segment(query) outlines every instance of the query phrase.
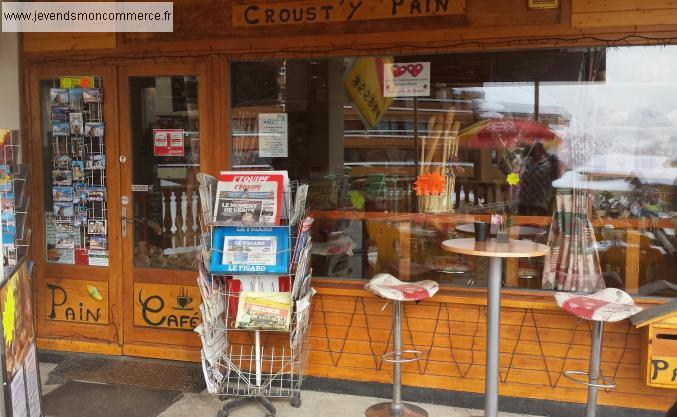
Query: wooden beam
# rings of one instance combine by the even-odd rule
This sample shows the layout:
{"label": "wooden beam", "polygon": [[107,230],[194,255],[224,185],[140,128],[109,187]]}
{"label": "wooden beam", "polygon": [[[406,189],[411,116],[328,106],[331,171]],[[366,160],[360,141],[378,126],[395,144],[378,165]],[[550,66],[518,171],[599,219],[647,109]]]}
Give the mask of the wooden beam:
{"label": "wooden beam", "polygon": [[640,239],[641,235],[638,230],[628,230],[626,241],[627,247],[626,254],[625,277],[625,291],[631,294],[637,294],[639,286],[640,260]]}

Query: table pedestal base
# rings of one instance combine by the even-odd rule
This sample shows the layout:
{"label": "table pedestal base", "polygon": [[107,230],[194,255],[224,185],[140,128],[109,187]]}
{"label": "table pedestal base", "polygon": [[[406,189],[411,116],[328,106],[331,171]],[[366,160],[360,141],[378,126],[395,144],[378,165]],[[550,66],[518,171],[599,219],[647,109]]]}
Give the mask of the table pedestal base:
{"label": "table pedestal base", "polygon": [[502,259],[497,257],[492,257],[490,260],[490,267],[487,294],[487,328],[486,332],[487,336],[486,365],[485,390],[485,417],[497,417],[498,413],[498,373],[500,338],[500,296],[502,273]]}
{"label": "table pedestal base", "polygon": [[390,402],[374,404],[366,410],[366,417],[428,417],[428,413],[423,409],[413,404],[403,403],[400,404],[399,412],[392,407],[394,403]]}

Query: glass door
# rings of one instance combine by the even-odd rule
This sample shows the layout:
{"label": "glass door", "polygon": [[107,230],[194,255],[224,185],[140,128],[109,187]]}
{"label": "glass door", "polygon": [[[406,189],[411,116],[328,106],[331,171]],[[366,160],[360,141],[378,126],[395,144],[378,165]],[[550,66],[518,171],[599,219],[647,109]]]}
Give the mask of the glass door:
{"label": "glass door", "polygon": [[201,241],[200,226],[198,222],[199,194],[196,182],[196,174],[201,171],[201,157],[205,154],[204,123],[200,116],[204,105],[204,75],[197,66],[164,67],[160,74],[130,70],[124,81],[127,87],[128,121],[128,133],[123,136],[121,161],[123,165],[120,227],[124,247],[125,313],[125,352],[131,354],[145,354],[154,347],[147,344],[176,344],[182,346],[196,346],[198,342],[192,331],[200,322],[199,313],[200,294],[196,284],[197,255]]}
{"label": "glass door", "polygon": [[[33,212],[33,248],[36,265],[37,319],[38,337],[43,348],[114,354],[121,353],[122,336],[118,330],[121,325],[120,290],[120,250],[118,229],[110,224],[117,224],[119,184],[117,164],[117,77],[114,68],[68,67],[57,66],[31,70],[30,93],[34,126],[30,164],[35,186],[31,193]],[[25,206],[23,195],[18,210]]]}

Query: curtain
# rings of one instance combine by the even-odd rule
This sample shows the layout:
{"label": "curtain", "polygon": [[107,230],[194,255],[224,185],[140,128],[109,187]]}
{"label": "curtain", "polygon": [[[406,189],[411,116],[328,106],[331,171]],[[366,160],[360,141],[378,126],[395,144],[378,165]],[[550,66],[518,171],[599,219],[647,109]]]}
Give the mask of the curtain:
{"label": "curtain", "polygon": [[548,242],[550,250],[545,259],[542,288],[547,289],[554,289],[562,291],[593,292],[605,288],[601,270],[594,232],[588,214],[588,191],[583,189],[559,189],[556,196],[557,210],[553,215]]}
{"label": "curtain", "polygon": [[556,193],[556,208],[552,219],[548,241],[550,250],[545,259],[542,288],[563,291],[594,292],[605,288],[594,231],[589,216],[590,187],[589,176],[592,170],[590,163],[594,148],[593,138],[587,135],[583,136],[572,135],[563,145],[565,164],[573,170],[564,175],[571,179],[562,183]]}

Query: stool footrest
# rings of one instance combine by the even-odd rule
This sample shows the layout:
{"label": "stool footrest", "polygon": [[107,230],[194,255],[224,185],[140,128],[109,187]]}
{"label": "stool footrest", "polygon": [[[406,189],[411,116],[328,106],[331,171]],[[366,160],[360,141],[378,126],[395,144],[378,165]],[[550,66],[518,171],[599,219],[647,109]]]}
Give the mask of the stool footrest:
{"label": "stool footrest", "polygon": [[[617,386],[614,381],[606,377],[602,376],[599,377],[598,382],[599,380],[603,381],[603,384],[596,383],[590,382],[589,372],[577,371],[573,371],[565,371],[563,374],[566,378],[576,383],[588,386],[594,386],[600,388],[609,390],[613,389]],[[586,381],[576,377],[577,376],[584,376],[589,379]]]}
{"label": "stool footrest", "polygon": [[[383,361],[393,363],[405,363],[418,361],[423,360],[425,356],[425,352],[421,351],[411,350],[403,350],[399,352],[400,359],[396,359],[397,353],[396,351],[389,352],[383,355],[382,356]],[[402,358],[402,356],[410,356],[408,357]]]}

